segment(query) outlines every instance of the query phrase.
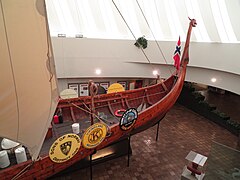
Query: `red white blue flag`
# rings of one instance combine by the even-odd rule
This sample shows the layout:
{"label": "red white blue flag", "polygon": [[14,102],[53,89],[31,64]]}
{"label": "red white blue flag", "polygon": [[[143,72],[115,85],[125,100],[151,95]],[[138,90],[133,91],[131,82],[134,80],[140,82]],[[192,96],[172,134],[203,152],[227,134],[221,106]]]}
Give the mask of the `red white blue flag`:
{"label": "red white blue flag", "polygon": [[180,64],[181,50],[181,44],[180,37],[179,35],[179,39],[176,46],[176,50],[175,50],[173,58],[174,60],[174,65],[178,71],[180,68]]}

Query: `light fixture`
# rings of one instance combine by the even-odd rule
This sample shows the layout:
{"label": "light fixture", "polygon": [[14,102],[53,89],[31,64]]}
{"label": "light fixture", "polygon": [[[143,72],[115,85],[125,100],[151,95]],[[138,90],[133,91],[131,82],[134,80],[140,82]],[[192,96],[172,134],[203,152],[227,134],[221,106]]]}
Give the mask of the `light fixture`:
{"label": "light fixture", "polygon": [[153,70],[153,75],[158,75],[159,74],[157,70]]}
{"label": "light fixture", "polygon": [[75,37],[78,38],[83,38],[83,35],[81,34],[76,34]]}
{"label": "light fixture", "polygon": [[102,74],[101,73],[101,69],[96,69],[95,73],[98,75]]}
{"label": "light fixture", "polygon": [[213,78],[212,77],[211,82],[215,83],[217,80],[216,78]]}
{"label": "light fixture", "polygon": [[58,34],[58,37],[66,37],[66,34]]}

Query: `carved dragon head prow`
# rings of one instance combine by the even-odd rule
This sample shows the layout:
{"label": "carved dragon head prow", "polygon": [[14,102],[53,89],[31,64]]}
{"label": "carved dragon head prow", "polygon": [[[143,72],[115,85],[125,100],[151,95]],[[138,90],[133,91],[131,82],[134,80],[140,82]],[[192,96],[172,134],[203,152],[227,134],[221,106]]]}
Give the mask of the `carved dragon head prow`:
{"label": "carved dragon head prow", "polygon": [[193,27],[196,27],[197,23],[195,19],[191,19],[188,17],[191,22],[190,22]]}

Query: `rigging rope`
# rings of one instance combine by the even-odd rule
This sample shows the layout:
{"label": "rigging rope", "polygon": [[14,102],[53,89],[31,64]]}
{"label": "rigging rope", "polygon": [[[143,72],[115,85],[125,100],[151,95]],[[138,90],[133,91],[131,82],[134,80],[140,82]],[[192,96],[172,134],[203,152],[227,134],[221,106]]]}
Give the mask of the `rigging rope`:
{"label": "rigging rope", "polygon": [[[127,99],[131,101],[132,100],[137,100],[145,97],[149,97],[161,94],[166,93],[166,91],[160,91],[162,92],[158,92],[150,95],[146,95],[140,96],[136,98]],[[95,107],[95,109],[100,108],[107,107],[108,105],[107,103],[106,105],[98,106]],[[84,109],[79,107],[78,105],[79,109],[80,109],[90,114],[91,114],[90,111]],[[121,104],[121,102],[112,102],[114,103],[110,103],[110,105],[119,104]],[[76,104],[72,103],[71,102],[72,105],[77,106]],[[83,102],[82,102],[84,106],[87,105]],[[95,113],[94,116],[97,116]]]}
{"label": "rigging rope", "polygon": [[90,114],[91,115],[95,116],[98,120],[102,122],[102,121],[96,114],[84,109],[73,103],[71,103],[74,107],[78,108],[83,111]]}
{"label": "rigging rope", "polygon": [[[166,64],[168,64],[168,63],[160,46],[155,37],[153,32],[147,19],[146,16],[145,16],[143,11],[138,1],[139,0],[136,0],[136,2],[145,20],[149,28],[154,39],[161,54]],[[169,66],[168,68],[169,70],[172,75],[172,72]]]}
{"label": "rigging rope", "polygon": [[29,168],[33,165],[35,161],[32,161],[31,163],[26,166],[11,179],[13,180],[17,180],[18,179],[26,173],[29,169],[27,168]]}
{"label": "rigging rope", "polygon": [[[48,27],[49,27],[49,23],[47,18],[46,3],[44,0],[44,8],[43,8],[46,15],[45,17],[46,33],[47,39],[46,37],[47,51],[47,55],[49,70],[50,77],[49,80],[51,92],[50,93],[51,98],[49,99],[53,100],[54,98],[54,88],[53,81],[56,81],[56,77],[54,77],[55,73],[55,71],[56,70],[52,69],[52,62],[55,59],[51,58],[52,54],[52,47],[50,41],[51,43],[50,36],[50,31]],[[49,106],[48,119],[49,119],[45,124],[45,129],[48,129],[49,124],[48,123],[51,118],[53,111],[53,101],[50,101]],[[58,137],[59,137],[59,135],[56,130],[55,127],[50,122],[50,125],[52,125],[53,133],[55,133],[55,136]],[[58,93],[59,91],[58,86],[56,86],[57,90]],[[39,151],[38,154],[39,156]]]}
{"label": "rigging rope", "polygon": [[[73,103],[71,103],[73,106],[83,111],[92,115],[96,117],[99,121],[100,122],[105,124],[110,131],[110,129],[108,125],[106,122],[107,122],[110,123],[112,123],[110,121],[103,119],[105,120],[103,120],[97,115],[96,114],[84,109],[77,105]],[[105,123],[104,121],[105,121],[106,121]]]}
{"label": "rigging rope", "polygon": [[[112,0],[113,3],[115,7],[119,13],[125,23],[132,35],[137,42],[137,39],[133,32],[132,31],[130,27],[123,16],[119,9],[114,1],[115,0]],[[154,68],[152,64],[146,54],[141,46],[140,47],[140,48],[145,57],[151,66],[153,70]]]}

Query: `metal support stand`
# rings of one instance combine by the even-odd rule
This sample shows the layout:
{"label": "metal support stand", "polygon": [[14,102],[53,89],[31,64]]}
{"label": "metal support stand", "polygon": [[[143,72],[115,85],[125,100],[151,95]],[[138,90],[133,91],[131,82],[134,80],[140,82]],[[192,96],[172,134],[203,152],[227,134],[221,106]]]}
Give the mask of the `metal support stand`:
{"label": "metal support stand", "polygon": [[237,145],[237,150],[239,150],[240,152],[240,130],[239,132]]}
{"label": "metal support stand", "polygon": [[157,127],[156,140],[157,141],[158,141],[158,137],[159,131],[160,121],[158,121]]}
{"label": "metal support stand", "polygon": [[130,148],[131,150],[130,146],[131,134],[128,138],[128,156],[127,167],[129,167],[130,161]]}
{"label": "metal support stand", "polygon": [[93,152],[90,156],[90,180],[92,180],[92,155],[97,154],[95,153],[97,152],[95,148]]}
{"label": "metal support stand", "polygon": [[90,156],[90,180],[92,180],[92,153]]}

